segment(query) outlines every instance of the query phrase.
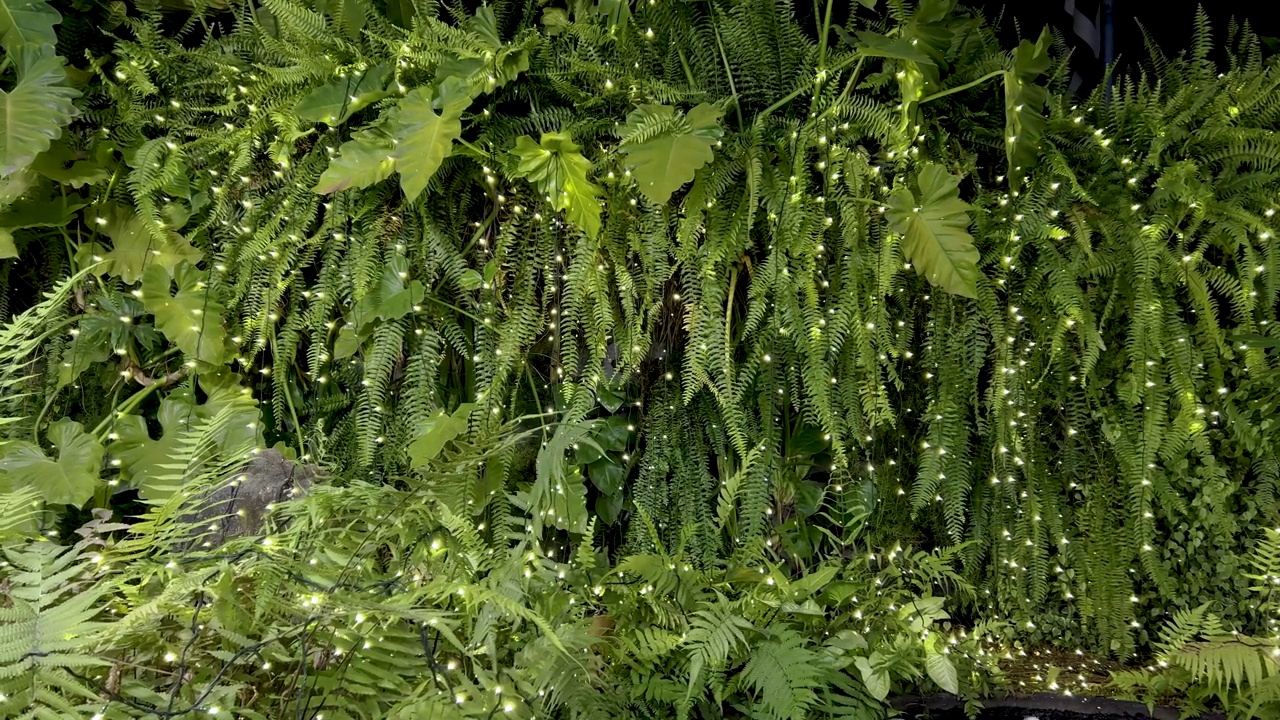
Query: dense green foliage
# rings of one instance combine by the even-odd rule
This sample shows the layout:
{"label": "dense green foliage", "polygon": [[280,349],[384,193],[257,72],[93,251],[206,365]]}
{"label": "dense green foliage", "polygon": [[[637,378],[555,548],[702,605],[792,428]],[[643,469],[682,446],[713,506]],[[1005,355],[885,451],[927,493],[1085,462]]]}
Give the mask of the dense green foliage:
{"label": "dense green foliage", "polygon": [[[1273,234],[1280,184],[1280,68],[1247,32],[1231,31],[1232,59],[1217,67],[1203,18],[1192,51],[1074,99],[1050,33],[1003,51],[989,25],[949,0],[796,7],[768,0],[443,4],[430,0],[234,0],[228,3],[65,3],[63,20],[46,0],[0,0],[0,311],[0,537],[7,602],[0,606],[0,712],[17,717],[474,718],[883,718],[888,695],[944,690],[973,700],[1000,685],[1000,658],[1046,643],[1121,660],[1157,657],[1150,671],[1118,674],[1114,689],[1153,701],[1174,695],[1250,718],[1280,711],[1273,585],[1280,581],[1278,428],[1280,259]],[[324,472],[256,513],[231,512],[255,456]]]}

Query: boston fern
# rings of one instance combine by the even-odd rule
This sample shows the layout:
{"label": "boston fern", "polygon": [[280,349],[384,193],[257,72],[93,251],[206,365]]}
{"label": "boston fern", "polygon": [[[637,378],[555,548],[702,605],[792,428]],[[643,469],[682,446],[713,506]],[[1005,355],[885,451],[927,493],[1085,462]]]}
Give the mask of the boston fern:
{"label": "boston fern", "polygon": [[1280,68],[1252,36],[1231,31],[1229,59],[1217,66],[1203,16],[1192,49],[1073,98],[1062,48],[1045,32],[1005,49],[981,17],[949,0],[792,4],[768,0],[440,3],[433,0],[257,0],[84,3],[0,0],[0,550],[0,714],[17,717],[430,718],[870,718],[890,715],[892,696],[945,691],[977,704],[1030,644],[1161,666],[1116,677],[1116,691],[1249,715],[1273,711],[1277,496],[1277,349]]}

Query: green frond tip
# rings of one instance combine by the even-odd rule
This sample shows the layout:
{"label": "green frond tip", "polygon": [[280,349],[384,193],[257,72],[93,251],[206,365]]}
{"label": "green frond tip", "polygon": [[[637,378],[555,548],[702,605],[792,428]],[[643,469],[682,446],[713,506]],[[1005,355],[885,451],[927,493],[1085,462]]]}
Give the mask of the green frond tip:
{"label": "green frond tip", "polygon": [[540,142],[535,143],[529,136],[520,136],[512,152],[519,159],[514,175],[530,180],[538,190],[548,196],[554,208],[565,212],[570,222],[594,239],[602,228],[600,189],[587,178],[592,165],[580,152],[580,146],[574,143],[570,135],[563,132],[543,133]]}
{"label": "green frond tip", "polygon": [[927,163],[917,178],[918,192],[899,186],[890,197],[886,215],[894,230],[904,236],[904,252],[919,273],[933,285],[954,294],[976,299],[979,254],[968,231],[970,205],[959,198],[959,178],[948,174],[939,164]]}

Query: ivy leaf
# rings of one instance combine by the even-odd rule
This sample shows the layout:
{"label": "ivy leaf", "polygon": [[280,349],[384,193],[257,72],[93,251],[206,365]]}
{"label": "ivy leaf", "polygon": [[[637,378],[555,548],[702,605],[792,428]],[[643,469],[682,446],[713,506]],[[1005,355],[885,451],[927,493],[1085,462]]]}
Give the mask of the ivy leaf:
{"label": "ivy leaf", "polygon": [[586,178],[592,164],[580,153],[580,148],[566,132],[543,133],[540,143],[536,143],[528,136],[520,136],[513,152],[519,159],[515,176],[529,179],[538,189],[549,197],[555,209],[565,211],[570,222],[582,230],[591,238],[596,238],[601,228],[601,205],[599,201],[599,188]]}
{"label": "ivy leaf", "polygon": [[1023,40],[1013,52],[1013,69],[1005,74],[1006,126],[1005,138],[1009,181],[1012,189],[1018,189],[1028,170],[1032,168],[1038,158],[1041,139],[1047,122],[1042,112],[1048,98],[1048,89],[1035,83],[1036,78],[1050,68],[1048,50],[1052,37],[1046,27],[1037,42]]}
{"label": "ivy leaf", "polygon": [[626,501],[625,494],[620,492],[611,495],[607,494],[603,494],[597,497],[594,507],[595,512],[605,524],[610,525],[615,523],[625,506]]}
{"label": "ivy leaf", "polygon": [[926,644],[925,668],[930,678],[943,690],[954,695],[959,695],[958,673],[955,666],[948,656],[938,651],[933,644]]}
{"label": "ivy leaf", "polygon": [[604,450],[618,452],[624,451],[631,432],[628,428],[629,424],[628,418],[621,416],[615,416],[605,420],[598,425],[595,434],[596,440]]}
{"label": "ivy leaf", "polygon": [[44,0],[0,0],[0,43],[10,54],[23,45],[56,45],[56,35],[53,27],[62,21],[60,14]]}
{"label": "ivy leaf", "polygon": [[304,121],[325,123],[330,126],[340,125],[361,109],[389,95],[384,89],[390,76],[390,66],[384,62],[364,71],[353,71],[316,88],[297,102],[293,112]]}
{"label": "ivy leaf", "polygon": [[630,113],[623,131],[623,142],[619,150],[625,154],[641,191],[655,204],[665,204],[676,190],[692,180],[697,170],[714,159],[712,148],[722,133],[718,121],[724,112],[704,102],[690,110],[687,116],[681,116],[673,107],[661,105],[643,105]]}
{"label": "ivy leaf", "polygon": [[466,432],[468,425],[468,418],[477,406],[473,403],[463,403],[451,414],[441,411],[427,420],[417,438],[410,442],[407,448],[411,468],[416,468],[427,464],[442,452],[446,444]]}
{"label": "ivy leaf", "polygon": [[[442,163],[452,152],[454,141],[461,136],[461,115],[471,101],[469,86],[459,78],[449,77],[441,84],[433,104],[430,88],[418,88],[410,92],[398,105],[396,115],[397,130],[395,134],[397,141],[395,156],[396,167],[400,174],[401,184],[407,200],[412,201],[420,195]],[[433,105],[440,108],[439,115]]]}
{"label": "ivy leaf", "polygon": [[141,286],[142,299],[145,309],[154,316],[156,328],[181,349],[186,356],[210,364],[219,365],[226,361],[225,334],[222,324],[223,307],[209,294],[202,281],[202,272],[188,264],[180,267],[176,275],[178,290],[176,295],[171,294],[171,283],[169,273],[160,265],[151,265],[143,274]]}
{"label": "ivy leaf", "polygon": [[606,496],[617,495],[621,489],[626,476],[626,468],[616,459],[608,456],[604,456],[588,465],[588,471],[591,482]]}
{"label": "ivy leaf", "polygon": [[904,187],[897,188],[890,197],[886,215],[893,229],[904,236],[904,251],[919,273],[925,276],[931,284],[948,292],[972,298],[976,298],[979,254],[967,229],[969,222],[968,211],[971,207],[959,198],[959,178],[948,174],[940,165],[928,162],[918,177],[919,195]]}
{"label": "ivy leaf", "polygon": [[72,101],[81,93],[64,85],[67,78],[62,59],[52,54],[48,46],[37,48],[23,46],[9,52],[17,68],[17,83],[11,91],[0,90],[0,177],[23,170],[41,153],[49,149],[53,141],[61,137],[63,127],[69,123],[76,111]]}
{"label": "ivy leaf", "polygon": [[166,228],[160,231],[162,238],[158,240],[150,228],[146,219],[126,208],[111,203],[99,208],[93,213],[92,222],[100,226],[103,233],[112,239],[113,248],[103,256],[106,273],[120,278],[127,284],[136,283],[148,267],[157,266],[170,273],[184,262],[194,265],[203,257],[203,253],[188,242],[181,235]]}
{"label": "ivy leaf", "polygon": [[181,456],[184,433],[199,429],[225,410],[232,414],[224,428],[210,439],[223,454],[239,453],[256,444],[260,434],[258,428],[260,413],[254,400],[232,386],[211,388],[205,387],[208,395],[205,403],[199,404],[189,388],[177,390],[161,400],[156,416],[162,432],[158,439],[152,439],[144,417],[137,415],[126,415],[118,419],[112,429],[115,439],[110,446],[112,457],[120,462],[121,479],[138,489],[142,498],[150,502],[164,502],[177,488],[171,483],[173,458]]}
{"label": "ivy leaf", "polygon": [[314,192],[321,194],[330,194],[349,188],[361,188],[373,185],[389,177],[395,169],[394,151],[389,140],[374,131],[361,131],[353,135],[353,139],[342,144],[337,153],[319,179]]}
{"label": "ivy leaf", "polygon": [[0,492],[12,492],[25,488],[32,488],[39,492],[46,503],[79,506],[90,499],[100,479],[100,472],[104,456],[104,449],[93,436],[85,433],[82,425],[64,417],[50,426],[48,438],[58,450],[58,460],[50,460],[37,445],[23,441],[0,443]]}

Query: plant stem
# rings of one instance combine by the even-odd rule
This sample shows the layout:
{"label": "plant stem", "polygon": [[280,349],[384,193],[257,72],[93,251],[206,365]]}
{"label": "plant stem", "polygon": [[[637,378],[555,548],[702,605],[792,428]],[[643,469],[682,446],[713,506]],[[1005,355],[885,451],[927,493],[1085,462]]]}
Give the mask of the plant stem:
{"label": "plant stem", "polygon": [[987,74],[971,82],[930,95],[921,99],[918,104],[923,104],[935,100],[972,88],[998,76],[1004,75],[1007,71],[1003,70],[998,70]]}
{"label": "plant stem", "polygon": [[[797,97],[808,89],[809,85],[803,85],[791,93],[774,103],[757,116],[757,118],[768,116]],[[829,69],[833,72],[840,71],[862,57],[861,53],[855,53],[837,63]]]}
{"label": "plant stem", "polygon": [[715,13],[714,4],[712,4],[713,22],[713,27],[720,56],[725,69],[726,75],[733,100],[735,111],[738,120],[739,132],[743,130],[744,124],[737,92],[732,73],[724,46],[722,40],[719,28],[719,23],[715,21],[714,16]]}
{"label": "plant stem", "polygon": [[828,35],[829,35],[833,9],[833,0],[827,0],[825,14],[820,33],[817,66],[820,72],[825,66],[825,57],[827,49]]}

